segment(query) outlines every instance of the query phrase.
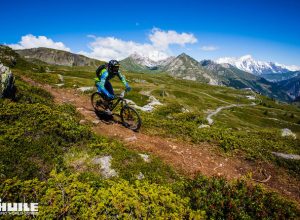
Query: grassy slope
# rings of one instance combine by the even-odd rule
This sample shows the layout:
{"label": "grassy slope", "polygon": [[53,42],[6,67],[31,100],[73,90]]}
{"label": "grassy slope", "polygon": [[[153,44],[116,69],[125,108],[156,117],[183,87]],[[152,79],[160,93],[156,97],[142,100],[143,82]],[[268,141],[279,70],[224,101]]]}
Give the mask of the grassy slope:
{"label": "grassy slope", "polygon": [[[208,217],[217,218],[262,218],[267,216],[271,217],[292,218],[299,214],[294,205],[273,193],[269,193],[259,187],[248,186],[244,181],[229,183],[220,178],[210,178],[200,177],[192,181],[180,177],[169,167],[153,156],[151,163],[146,163],[133,151],[129,151],[118,142],[94,135],[90,130],[89,125],[79,125],[80,117],[72,106],[66,105],[58,106],[54,105],[48,93],[30,86],[17,79],[19,91],[17,104],[1,100],[0,107],[1,122],[6,122],[0,124],[1,144],[1,182],[0,193],[2,200],[9,201],[40,201],[40,218],[56,218],[66,216],[77,218],[85,217],[90,219],[94,216],[106,215],[111,217],[131,215],[137,218],[147,215],[154,218],[163,214],[170,216],[181,218],[189,216],[202,215],[201,210],[205,210]],[[157,125],[162,122],[172,126],[172,121],[164,116],[169,115],[178,119],[179,124],[191,131],[203,121],[204,110],[226,104],[216,98],[235,104],[237,96],[246,95],[242,92],[222,87],[217,87],[212,91],[210,86],[187,81],[175,80],[165,75],[152,76],[137,74],[127,74],[134,89],[131,96],[138,100],[142,97],[137,93],[141,90],[150,90],[166,105],[152,114],[143,114],[143,118],[150,122],[145,124],[144,132],[157,132]],[[67,75],[71,78],[65,78],[66,86],[71,86],[74,82],[74,76],[85,78],[84,85],[89,86],[94,84],[90,78],[93,73],[85,70],[79,73],[71,68],[56,67],[53,73],[39,73],[26,65],[14,69],[14,73],[27,75],[39,81],[43,81],[52,84],[58,82],[57,74]],[[98,167],[90,163],[95,157],[108,154],[113,156],[112,167],[118,171],[120,175],[111,181],[107,181],[101,178]],[[170,135],[177,138],[180,134],[180,130],[176,129],[169,133],[172,127],[161,126],[163,132],[159,135]],[[294,119],[298,117],[298,110],[294,107],[278,105],[286,111],[294,111]],[[191,109],[194,113],[182,113],[176,102],[183,103],[184,107]],[[142,181],[135,182],[136,175],[142,171],[146,178]],[[144,79],[148,83],[133,83],[134,79]],[[276,105],[273,101],[265,100],[267,106]],[[194,94],[193,102],[185,96]],[[186,133],[193,142],[193,133]],[[249,103],[248,100],[239,98],[240,102]],[[121,83],[116,83],[116,88],[121,88]],[[35,176],[40,180],[32,180]],[[144,209],[150,205],[152,209]],[[50,175],[50,170],[56,170]],[[24,169],[29,167],[33,169]]]}
{"label": "grassy slope", "polygon": [[[185,179],[177,174],[168,166],[162,163],[159,159],[151,156],[151,163],[144,162],[136,152],[128,150],[118,142],[94,135],[90,130],[89,125],[79,125],[80,116],[76,113],[75,108],[69,105],[55,105],[50,95],[42,90],[32,87],[17,79],[19,91],[16,103],[5,100],[0,102],[0,120],[5,122],[0,124],[1,142],[1,182],[0,193],[2,200],[19,202],[24,200],[39,202],[39,218],[56,218],[66,216],[74,218],[86,218],[91,219],[101,216],[111,218],[118,216],[124,218],[132,217],[137,218],[149,217],[154,218],[165,216],[182,219],[187,218],[198,218],[206,213],[207,218],[257,218],[270,217],[293,218],[299,215],[295,205],[274,193],[268,192],[259,186],[251,186],[242,180],[230,183],[221,178],[208,178],[200,176],[194,180]],[[112,166],[120,175],[110,180],[104,180],[100,174],[100,167],[92,163],[93,159],[105,155],[113,155]],[[145,175],[145,179],[141,181],[135,181],[140,171]]]}
{"label": "grassy slope", "polygon": [[[297,175],[300,168],[298,161],[286,161],[282,159],[275,158],[271,153],[273,151],[287,153],[300,154],[299,145],[299,139],[294,140],[288,137],[281,137],[281,129],[288,128],[299,137],[300,133],[300,110],[295,106],[275,101],[269,98],[248,91],[238,90],[226,87],[212,86],[191,81],[175,79],[165,74],[155,74],[157,75],[124,72],[134,90],[129,94],[128,98],[134,101],[139,105],[143,105],[147,103],[147,96],[140,94],[141,91],[149,91],[165,105],[152,113],[141,113],[144,120],[143,132],[187,140],[197,143],[203,141],[217,142],[221,147],[221,149],[233,154],[236,152],[243,153],[247,158],[273,161],[275,163],[286,166],[292,173]],[[41,79],[40,74],[36,72],[37,79],[43,80],[49,83],[59,83],[57,75],[59,73],[65,76],[65,87],[71,87],[75,84],[82,86],[93,86],[93,81],[94,73],[89,69],[78,69],[62,67],[55,67],[53,73],[48,73]],[[209,129],[198,129],[199,124],[206,123],[205,118],[209,112],[219,107],[234,104],[250,104],[256,102],[257,106],[237,107],[221,111],[218,115],[214,116],[214,125]],[[122,89],[122,85],[116,78],[113,82],[116,92],[118,92]],[[250,100],[245,97],[248,95],[255,96],[256,100]],[[186,109],[190,111],[183,113],[182,109]],[[269,140],[264,140],[267,135]],[[174,123],[174,118],[178,120]]]}

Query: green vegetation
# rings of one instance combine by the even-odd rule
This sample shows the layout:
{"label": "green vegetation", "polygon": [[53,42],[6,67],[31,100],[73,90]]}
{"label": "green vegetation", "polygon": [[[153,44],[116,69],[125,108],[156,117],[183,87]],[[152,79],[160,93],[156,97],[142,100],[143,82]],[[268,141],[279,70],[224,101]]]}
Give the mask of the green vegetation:
{"label": "green vegetation", "polygon": [[45,219],[67,218],[74,219],[142,219],[146,218],[153,219],[190,219],[194,218],[199,219],[205,214],[199,211],[193,211],[188,205],[188,198],[182,198],[178,195],[174,194],[171,189],[167,187],[149,183],[145,181],[137,181],[132,184],[125,180],[112,181],[108,180],[91,181],[87,180],[81,181],[78,175],[73,175],[67,176],[63,173],[58,174],[53,172],[50,178],[44,182],[40,182],[36,180],[31,180],[23,182],[16,179],[7,180],[1,183],[0,195],[9,195],[5,198],[10,201],[23,201],[23,199],[39,202],[39,208],[38,219]]}
{"label": "green vegetation", "polygon": [[[90,124],[80,125],[81,116],[72,105],[56,105],[49,93],[27,84],[17,77],[17,101],[0,100],[0,197],[3,202],[39,202],[39,219],[59,219],[63,218],[80,219],[133,219],[137,218],[162,219],[199,219],[204,218],[221,219],[295,219],[300,217],[299,211],[294,202],[288,200],[259,186],[248,185],[246,181],[229,182],[221,178],[210,178],[199,176],[192,180],[180,175],[169,166],[151,154],[151,162],[145,162],[136,151],[128,150],[118,141],[96,135],[91,130]],[[130,98],[140,105],[147,103],[147,96],[139,93],[143,91],[150,92],[164,104],[151,113],[141,113],[144,121],[143,132],[175,138],[179,138],[196,143],[208,141],[218,145],[221,150],[229,154],[242,153],[252,159],[266,159],[285,166],[292,172],[299,172],[299,166],[290,161],[276,160],[269,152],[273,150],[299,154],[298,140],[280,136],[280,129],[286,127],[288,123],[293,124],[292,131],[298,134],[300,128],[293,123],[299,121],[299,111],[296,107],[276,102],[257,95],[257,106],[251,107],[228,109],[214,117],[216,123],[210,128],[199,129],[198,126],[206,123],[207,110],[234,103],[252,103],[244,97],[250,93],[223,87],[216,87],[183,80],[176,80],[164,74],[155,75],[125,73],[133,88]],[[72,87],[75,79],[84,86],[93,86],[93,81],[89,77],[93,72],[81,69],[82,80],[73,67],[49,67],[51,72],[40,73],[41,68],[35,72],[32,65],[25,62],[13,70],[18,76],[26,75],[40,82],[45,82],[52,85],[59,82],[57,74],[65,75],[65,87]],[[112,156],[111,167],[119,174],[109,180],[103,177],[100,165],[94,163],[95,159],[108,155]],[[270,127],[269,120],[256,120],[264,115],[264,110],[268,110],[267,117],[273,117],[279,120],[286,120],[285,124],[278,123]],[[121,83],[115,81],[116,93],[122,89]],[[137,180],[140,173],[145,177],[141,180]],[[16,218],[24,219],[26,216],[12,216]],[[249,120],[248,114],[255,119]]]}
{"label": "green vegetation", "polygon": [[[299,149],[299,139],[294,140],[290,137],[281,137],[281,129],[288,128],[299,137],[300,133],[300,110],[295,106],[285,104],[249,91],[232,89],[227,87],[213,86],[192,81],[175,79],[165,74],[154,74],[128,73],[124,72],[133,89],[126,97],[132,100],[137,104],[141,106],[145,105],[148,101],[147,96],[141,94],[142,91],[149,92],[161,101],[165,105],[158,108],[152,113],[141,113],[144,121],[142,129],[146,133],[164,136],[178,139],[179,138],[193,142],[198,143],[205,141],[219,145],[223,151],[233,155],[236,153],[242,153],[247,158],[253,160],[266,160],[285,167],[295,176],[299,176],[299,163],[295,161],[286,162],[286,160],[274,157],[271,153],[272,151],[285,153],[300,154]],[[79,86],[93,86],[93,82],[94,72],[88,68],[80,67],[80,69],[73,67],[54,66],[52,73],[27,73],[36,80],[52,84],[59,83],[58,74],[64,75],[65,87],[71,87],[75,84]],[[211,128],[199,129],[199,125],[207,123],[206,118],[208,112],[216,109],[221,106],[226,106],[232,104],[250,104],[256,102],[256,106],[236,107],[220,111],[220,113],[213,117],[215,123]],[[122,84],[116,78],[113,82],[116,92],[119,93],[123,88]],[[254,96],[256,100],[250,100],[245,96]],[[166,108],[170,112],[161,114]]]}
{"label": "green vegetation", "polygon": [[[186,184],[184,190],[185,195],[189,197],[191,206],[193,210],[206,210],[206,214],[209,219],[292,219],[297,218],[297,214],[293,210],[296,208],[286,204],[276,193],[271,193],[266,191],[258,185],[254,186],[248,186],[244,180],[238,180],[231,183],[226,182],[223,178],[207,178],[203,176],[199,176]],[[279,206],[274,206],[270,207],[270,205],[275,203]]]}
{"label": "green vegetation", "polygon": [[[17,201],[39,202],[39,218],[61,218],[65,217],[87,219],[93,219],[102,216],[107,219],[124,218],[176,219],[199,219],[204,216],[216,218],[230,217],[261,218],[267,215],[274,216],[283,216],[290,219],[300,214],[294,204],[274,194],[247,185],[243,182],[238,185],[231,184],[222,179],[200,177],[194,180],[185,179],[177,174],[169,167],[153,156],[150,163],[144,162],[138,154],[125,148],[118,142],[94,135],[87,126],[78,124],[80,117],[72,106],[68,105],[57,106],[53,102],[51,97],[47,92],[28,85],[17,79],[19,91],[17,104],[6,100],[1,100],[0,117],[6,123],[1,123],[1,175],[0,195],[3,201]],[[100,174],[100,169],[91,163],[93,159],[105,155],[112,155],[112,166],[120,175],[110,180],[103,179]],[[179,115],[177,120],[198,120],[196,115]],[[145,179],[138,181],[136,177],[140,171],[144,174]],[[170,111],[166,108],[159,114],[164,115]],[[232,204],[235,209],[228,209],[228,204]],[[227,194],[226,188],[232,192],[231,196]],[[82,162],[80,166],[75,166],[78,161]],[[207,197],[209,191],[215,192]]]}

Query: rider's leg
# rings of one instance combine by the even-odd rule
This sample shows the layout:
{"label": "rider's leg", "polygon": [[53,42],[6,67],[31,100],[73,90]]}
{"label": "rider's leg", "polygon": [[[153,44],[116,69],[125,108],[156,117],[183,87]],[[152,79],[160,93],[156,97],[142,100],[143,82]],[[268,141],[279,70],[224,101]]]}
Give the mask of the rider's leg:
{"label": "rider's leg", "polygon": [[[106,84],[104,85],[106,90],[111,94],[114,95],[114,91],[112,86],[110,82],[108,80],[104,83]],[[105,111],[108,115],[112,115],[112,111],[111,113],[110,109],[108,109]]]}
{"label": "rider's leg", "polygon": [[100,82],[99,82],[95,83],[95,84],[98,92],[101,93],[101,91]]}
{"label": "rider's leg", "polygon": [[110,94],[114,95],[114,91],[112,86],[110,82],[108,80],[104,83],[106,84],[104,85],[106,89]]}

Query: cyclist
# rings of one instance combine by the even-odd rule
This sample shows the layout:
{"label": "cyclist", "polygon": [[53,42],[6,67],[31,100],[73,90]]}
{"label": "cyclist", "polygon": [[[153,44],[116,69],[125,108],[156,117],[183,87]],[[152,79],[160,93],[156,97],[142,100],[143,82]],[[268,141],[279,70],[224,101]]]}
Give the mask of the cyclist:
{"label": "cyclist", "polygon": [[[96,72],[97,77],[95,78],[95,82],[98,92],[104,95],[108,101],[112,101],[115,97],[113,88],[109,80],[115,77],[116,75],[121,80],[124,85],[126,89],[126,91],[130,91],[132,89],[131,88],[126,80],[125,76],[119,71],[120,63],[116,60],[110,60],[108,64],[106,65],[99,66]],[[112,114],[110,110],[106,110],[106,113],[111,115]]]}

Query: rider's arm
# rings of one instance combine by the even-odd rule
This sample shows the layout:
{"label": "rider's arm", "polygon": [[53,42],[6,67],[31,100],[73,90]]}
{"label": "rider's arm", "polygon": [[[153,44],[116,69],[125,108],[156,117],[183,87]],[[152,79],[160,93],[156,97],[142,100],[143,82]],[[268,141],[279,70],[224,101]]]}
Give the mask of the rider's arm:
{"label": "rider's arm", "polygon": [[112,95],[107,91],[107,89],[105,87],[105,83],[107,79],[108,75],[108,72],[105,70],[103,70],[100,78],[100,82],[98,84],[101,91],[102,92],[109,97]]}
{"label": "rider's arm", "polygon": [[128,84],[124,75],[119,71],[118,74],[119,79],[120,79],[126,88],[128,86]]}

